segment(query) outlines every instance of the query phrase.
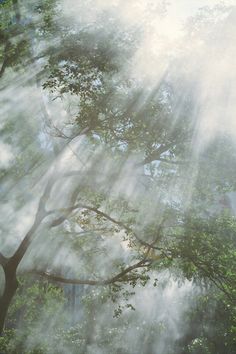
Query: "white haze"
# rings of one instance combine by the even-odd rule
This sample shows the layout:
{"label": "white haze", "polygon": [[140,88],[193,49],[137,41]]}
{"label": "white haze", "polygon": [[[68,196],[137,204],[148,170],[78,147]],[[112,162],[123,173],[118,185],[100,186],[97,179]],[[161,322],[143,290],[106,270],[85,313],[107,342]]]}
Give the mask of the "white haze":
{"label": "white haze", "polygon": [[[64,2],[62,8],[65,15],[71,17],[79,23],[94,23],[103,11],[116,16],[124,27],[129,29],[134,26],[142,28],[142,40],[134,56],[124,68],[126,75],[131,75],[153,89],[159,86],[164,78],[176,88],[183,87],[186,91],[191,90],[195,101],[196,120],[198,121],[198,130],[196,134],[196,145],[199,145],[199,141],[207,143],[219,133],[223,133],[235,135],[235,83],[236,77],[234,59],[236,55],[235,43],[236,29],[236,10],[234,1],[225,1],[207,0],[198,1],[190,0],[168,1],[133,1],[115,0],[111,1],[101,0],[92,1],[90,6],[84,6],[83,1],[68,0]],[[183,109],[182,105],[184,92],[181,90],[179,100],[179,110]]]}

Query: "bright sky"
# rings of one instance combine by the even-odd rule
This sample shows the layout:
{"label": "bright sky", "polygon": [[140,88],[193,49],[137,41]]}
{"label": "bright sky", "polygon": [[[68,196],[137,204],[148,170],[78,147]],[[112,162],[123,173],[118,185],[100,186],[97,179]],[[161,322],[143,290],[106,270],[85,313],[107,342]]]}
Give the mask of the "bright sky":
{"label": "bright sky", "polygon": [[218,4],[232,5],[236,5],[236,0],[227,0],[223,1],[219,0],[169,0],[168,15],[166,21],[166,29],[171,38],[176,36],[181,28],[182,24],[189,16],[193,16],[200,8],[208,6],[210,7],[214,6]]}
{"label": "bright sky", "polygon": [[222,4],[231,5],[235,4],[235,0],[228,0],[224,1],[216,0],[170,0],[170,11],[177,16],[184,18],[190,15],[190,16],[194,14],[199,8],[207,6],[214,6],[214,5],[222,3]]}

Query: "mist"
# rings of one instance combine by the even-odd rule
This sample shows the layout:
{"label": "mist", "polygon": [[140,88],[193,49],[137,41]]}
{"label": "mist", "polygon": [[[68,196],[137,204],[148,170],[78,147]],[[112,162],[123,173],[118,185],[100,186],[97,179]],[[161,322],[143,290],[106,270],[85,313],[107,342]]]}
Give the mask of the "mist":
{"label": "mist", "polygon": [[[0,295],[5,305],[8,290],[7,265],[12,259],[17,261],[14,278],[17,282],[0,339],[0,353],[75,353],[158,354],[213,353],[218,328],[214,323],[219,308],[227,318],[221,334],[227,338],[234,335],[228,312],[233,306],[234,270],[226,272],[226,257],[234,266],[235,254],[221,255],[218,250],[231,252],[235,246],[234,221],[236,148],[235,144],[236,124],[235,68],[236,10],[234,1],[181,1],[67,0],[49,2],[44,0],[38,3],[26,1],[1,2],[0,59],[2,64],[0,78],[0,193],[1,197],[0,240]],[[220,217],[227,222],[224,230]],[[230,348],[227,353],[233,353],[235,343]]]}

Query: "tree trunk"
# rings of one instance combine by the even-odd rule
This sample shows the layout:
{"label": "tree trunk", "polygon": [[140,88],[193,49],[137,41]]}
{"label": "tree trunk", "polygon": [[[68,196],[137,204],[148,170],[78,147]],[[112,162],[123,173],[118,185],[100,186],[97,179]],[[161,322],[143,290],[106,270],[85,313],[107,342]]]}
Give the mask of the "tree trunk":
{"label": "tree trunk", "polygon": [[2,266],[4,271],[5,279],[5,284],[4,291],[1,297],[0,298],[0,334],[1,336],[4,329],[4,326],[9,307],[18,287],[18,282],[16,276],[16,269],[17,267],[11,259],[5,262],[7,263],[3,265]]}

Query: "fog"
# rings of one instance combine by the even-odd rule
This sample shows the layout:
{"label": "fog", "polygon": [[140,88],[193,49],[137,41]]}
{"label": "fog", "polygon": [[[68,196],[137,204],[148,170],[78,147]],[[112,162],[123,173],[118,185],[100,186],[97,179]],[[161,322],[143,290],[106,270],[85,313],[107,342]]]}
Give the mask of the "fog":
{"label": "fog", "polygon": [[[43,193],[51,182],[49,193],[44,196],[47,214],[37,228],[28,249],[17,270],[18,275],[24,277],[28,274],[36,274],[37,280],[41,273],[56,275],[64,278],[96,281],[109,279],[126,266],[133,264],[145,254],[142,242],[154,242],[146,230],[151,222],[157,228],[164,223],[168,244],[172,226],[179,217],[169,215],[170,206],[180,204],[187,210],[194,197],[194,190],[200,171],[200,159],[215,139],[225,137],[234,143],[236,128],[235,60],[236,54],[236,10],[234,1],[219,2],[214,0],[147,1],[103,0],[64,0],[59,3],[59,16],[65,29],[70,24],[72,33],[83,28],[100,28],[98,42],[105,31],[104,39],[114,34],[114,25],[116,21],[129,40],[135,38],[135,45],[125,62],[122,56],[127,47],[114,48],[114,52],[119,55],[119,72],[111,78],[108,73],[105,78],[110,85],[114,84],[121,90],[113,91],[109,102],[119,110],[128,110],[130,91],[142,88],[141,94],[135,104],[136,111],[141,112],[154,97],[167,108],[162,112],[172,119],[168,131],[173,133],[184,116],[191,115],[191,142],[184,156],[195,163],[182,166],[176,174],[173,166],[159,174],[159,162],[154,161],[151,165],[154,171],[140,163],[145,159],[144,149],[126,149],[125,142],[121,143],[118,149],[108,143],[99,130],[88,136],[86,128],[78,133],[78,120],[81,110],[82,94],[60,93],[41,88],[47,79],[43,71],[47,61],[47,54],[18,70],[7,68],[0,82],[0,127],[1,135],[0,146],[1,196],[0,251],[6,258],[13,255],[37,218]],[[161,263],[152,271],[146,285],[124,286],[124,291],[131,292],[126,298],[119,293],[118,300],[114,304],[109,295],[107,302],[101,302],[102,296],[106,297],[107,288],[76,285],[78,294],[77,304],[72,311],[64,303],[57,305],[57,298],[52,305],[58,310],[50,317],[44,308],[34,326],[34,336],[25,334],[24,353],[38,345],[47,343],[50,353],[79,353],[79,349],[87,353],[136,353],[177,354],[176,342],[183,337],[188,325],[185,317],[190,308],[195,306],[197,297],[202,291],[201,286],[187,279],[175,269],[164,270],[165,266]],[[45,41],[31,33],[30,44],[33,57],[50,48],[56,48],[64,34],[56,33]],[[21,1],[22,21],[31,21],[37,26],[43,20],[32,13],[32,4]],[[58,337],[57,328],[66,333],[75,330],[76,338],[72,345]],[[94,297],[93,314],[86,317],[86,297]],[[59,284],[64,291],[71,293],[73,286]],[[114,314],[119,305],[123,311],[116,319]],[[22,319],[15,326],[23,333]],[[84,345],[83,333],[89,333],[90,337]],[[132,234],[126,225],[132,220]],[[3,274],[0,274],[2,289],[5,283]],[[99,77],[93,86],[99,89]],[[70,210],[73,201],[78,206]],[[87,207],[99,209],[100,214],[91,209]],[[110,338],[110,342],[105,342],[104,337]],[[161,158],[169,158],[169,152]],[[141,244],[134,243],[141,238]]]}

